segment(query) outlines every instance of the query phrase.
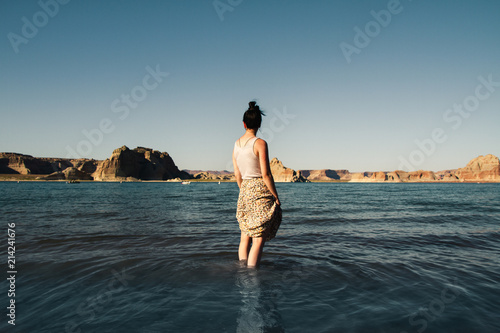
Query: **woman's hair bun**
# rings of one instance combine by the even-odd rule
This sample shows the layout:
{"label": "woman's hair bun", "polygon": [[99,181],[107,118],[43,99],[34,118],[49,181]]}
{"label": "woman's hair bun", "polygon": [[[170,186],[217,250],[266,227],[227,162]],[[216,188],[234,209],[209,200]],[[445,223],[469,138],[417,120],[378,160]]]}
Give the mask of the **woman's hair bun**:
{"label": "woman's hair bun", "polygon": [[247,126],[249,128],[258,130],[260,128],[262,120],[262,116],[266,116],[264,112],[259,109],[261,108],[257,105],[256,101],[250,101],[248,110],[246,111],[244,115],[243,120]]}

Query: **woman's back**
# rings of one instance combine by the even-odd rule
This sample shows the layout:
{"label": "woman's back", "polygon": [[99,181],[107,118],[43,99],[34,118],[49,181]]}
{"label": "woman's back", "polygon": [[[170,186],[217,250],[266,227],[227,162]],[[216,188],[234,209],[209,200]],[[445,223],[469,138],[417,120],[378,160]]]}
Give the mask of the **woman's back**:
{"label": "woman's back", "polygon": [[[252,138],[248,138],[246,142],[240,139],[235,144],[234,151],[234,155],[236,159],[237,164],[242,176],[242,179],[246,179],[261,178],[262,176],[259,159],[254,151],[254,147],[255,143],[258,139],[256,136]],[[242,146],[239,145],[242,144]]]}

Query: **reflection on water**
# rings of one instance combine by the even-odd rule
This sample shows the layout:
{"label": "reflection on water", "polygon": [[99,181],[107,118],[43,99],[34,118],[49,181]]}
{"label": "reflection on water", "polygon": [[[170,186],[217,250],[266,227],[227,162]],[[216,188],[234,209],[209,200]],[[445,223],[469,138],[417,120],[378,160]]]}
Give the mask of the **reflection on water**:
{"label": "reflection on water", "polygon": [[265,281],[261,281],[261,275],[259,271],[254,269],[248,269],[243,267],[238,270],[236,277],[236,284],[241,295],[241,306],[238,314],[237,323],[237,333],[258,333],[285,332],[282,323],[282,319],[277,306],[276,297],[279,293],[276,285],[268,285]]}

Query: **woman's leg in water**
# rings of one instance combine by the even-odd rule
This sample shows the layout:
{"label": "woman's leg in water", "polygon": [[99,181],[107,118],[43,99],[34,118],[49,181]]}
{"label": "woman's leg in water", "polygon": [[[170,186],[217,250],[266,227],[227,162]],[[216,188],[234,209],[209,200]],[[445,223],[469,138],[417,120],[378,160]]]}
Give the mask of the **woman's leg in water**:
{"label": "woman's leg in water", "polygon": [[255,237],[257,238],[252,238],[252,245],[250,251],[248,255],[247,267],[255,268],[256,267],[260,264],[262,253],[265,243],[265,238],[263,237]]}
{"label": "woman's leg in water", "polygon": [[248,255],[250,250],[250,244],[252,239],[242,231],[241,233],[241,237],[240,242],[238,254],[239,254],[239,258],[240,262],[244,261],[245,265],[248,259]]}

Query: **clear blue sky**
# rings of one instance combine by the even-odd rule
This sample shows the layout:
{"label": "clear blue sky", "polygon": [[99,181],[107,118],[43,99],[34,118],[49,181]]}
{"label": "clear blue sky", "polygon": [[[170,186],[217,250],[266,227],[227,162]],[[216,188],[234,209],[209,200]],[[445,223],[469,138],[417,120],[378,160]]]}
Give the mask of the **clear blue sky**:
{"label": "clear blue sky", "polygon": [[[264,119],[262,136],[269,141],[271,157],[275,156],[293,169],[347,169],[355,171],[410,169],[401,162],[408,161],[414,169],[438,170],[463,166],[473,157],[490,153],[500,156],[500,1],[422,0],[380,1],[242,0],[202,1],[186,0],[164,1],[119,1],[73,0],[63,4],[52,0],[29,1],[0,1],[0,111],[0,151],[16,152],[42,157],[68,157],[72,151],[83,157],[106,159],[115,148],[143,146],[168,152],[181,169],[229,169],[234,141],[243,133],[242,116],[249,100],[255,99],[268,114]],[[477,77],[494,82],[485,85]],[[380,13],[379,21],[371,14]],[[149,73],[157,70],[156,79]],[[84,134],[91,133],[92,142]]]}

